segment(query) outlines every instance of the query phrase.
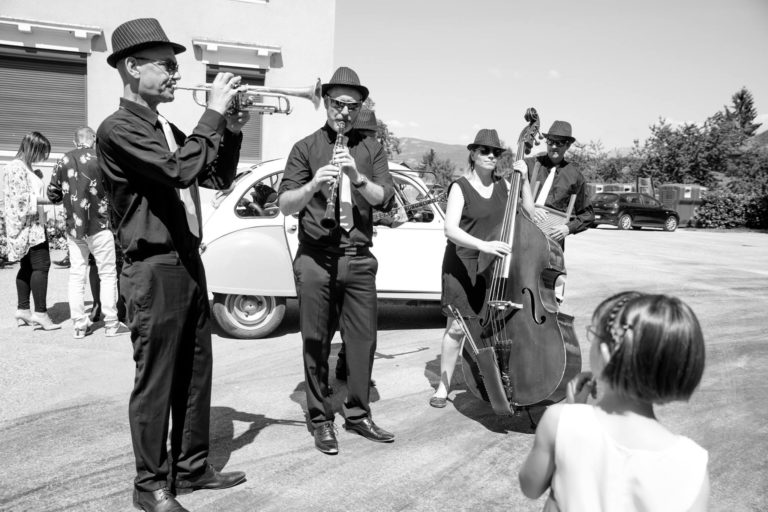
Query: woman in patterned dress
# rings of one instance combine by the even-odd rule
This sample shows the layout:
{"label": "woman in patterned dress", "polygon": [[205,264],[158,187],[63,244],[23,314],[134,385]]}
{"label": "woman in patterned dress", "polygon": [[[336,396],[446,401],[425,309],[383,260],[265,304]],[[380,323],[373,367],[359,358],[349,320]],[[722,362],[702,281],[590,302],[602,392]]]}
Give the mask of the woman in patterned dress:
{"label": "woman in patterned dress", "polygon": [[[47,330],[59,329],[60,325],[54,324],[48,315],[46,302],[48,275],[50,264],[50,255],[45,226],[45,214],[41,205],[50,203],[46,195],[43,180],[37,176],[31,166],[35,163],[45,161],[50,154],[50,142],[40,132],[29,132],[22,140],[15,159],[6,165],[3,175],[4,217],[6,232],[7,257],[9,261],[18,261],[20,265],[16,280],[18,303],[15,317],[19,326],[30,325]],[[30,293],[34,299],[34,312],[30,312]]]}

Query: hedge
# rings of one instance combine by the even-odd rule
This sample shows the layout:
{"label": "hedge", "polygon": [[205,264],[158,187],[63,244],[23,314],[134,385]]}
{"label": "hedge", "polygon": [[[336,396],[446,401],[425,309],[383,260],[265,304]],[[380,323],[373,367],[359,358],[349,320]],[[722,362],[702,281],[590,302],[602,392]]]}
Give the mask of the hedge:
{"label": "hedge", "polygon": [[757,229],[768,229],[768,195],[751,195],[728,192],[713,192],[704,197],[692,221],[693,226],[699,228],[732,228],[745,227]]}

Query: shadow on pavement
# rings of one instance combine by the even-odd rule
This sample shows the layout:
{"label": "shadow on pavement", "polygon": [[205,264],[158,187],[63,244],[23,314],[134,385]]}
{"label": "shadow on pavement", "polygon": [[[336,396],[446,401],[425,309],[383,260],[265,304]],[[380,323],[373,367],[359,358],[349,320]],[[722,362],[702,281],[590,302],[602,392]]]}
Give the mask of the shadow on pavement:
{"label": "shadow on pavement", "polygon": [[[453,404],[457,411],[480,424],[491,432],[500,433],[514,432],[521,433],[535,433],[535,427],[544,411],[544,407],[530,407],[531,419],[526,411],[520,410],[513,416],[500,416],[495,414],[490,404],[475,396],[468,388],[464,377],[461,358],[458,359],[449,391],[449,404]],[[436,389],[439,383],[441,369],[440,362],[440,355],[425,365],[424,374],[433,389]]]}
{"label": "shadow on pavement", "polygon": [[[248,413],[227,407],[211,407],[211,416],[210,447],[208,461],[218,469],[225,467],[233,452],[253,442],[263,429],[272,425],[282,425],[304,427],[304,422],[293,420],[287,420],[267,417],[261,414]],[[246,431],[236,436],[234,430],[234,421],[251,423]]]}

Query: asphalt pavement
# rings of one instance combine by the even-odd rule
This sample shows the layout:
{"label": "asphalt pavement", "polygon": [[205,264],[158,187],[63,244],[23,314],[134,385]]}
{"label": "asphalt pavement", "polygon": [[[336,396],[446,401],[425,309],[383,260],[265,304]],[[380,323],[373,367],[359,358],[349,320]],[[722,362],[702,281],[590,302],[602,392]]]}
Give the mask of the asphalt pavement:
{"label": "asphalt pavement", "polygon": [[[340,455],[326,456],[317,451],[303,421],[304,387],[296,304],[291,300],[285,322],[274,336],[263,340],[236,340],[215,335],[210,461],[218,468],[246,471],[247,483],[228,490],[195,492],[178,497],[192,511],[430,511],[435,510],[540,511],[544,500],[532,501],[521,495],[516,475],[532,443],[533,433],[528,416],[500,417],[466,390],[458,374],[446,409],[429,408],[428,401],[438,380],[441,337],[445,322],[437,307],[384,306],[380,309],[378,349],[374,366],[373,412],[375,421],[398,436],[393,444],[376,444],[343,430],[338,416]],[[707,365],[701,385],[689,403],[673,403],[657,409],[661,422],[695,440],[709,451],[712,486],[711,511],[768,511],[768,333],[768,233],[682,230],[672,233],[648,230],[626,232],[602,227],[567,239],[566,254],[569,276],[563,311],[574,316],[587,370],[585,330],[594,307],[607,295],[627,289],[673,294],[690,303],[703,325],[707,346]],[[130,511],[134,471],[127,408],[134,370],[129,336],[105,338],[102,324],[86,339],[73,340],[66,290],[68,270],[51,269],[48,300],[52,318],[64,326],[60,331],[44,332],[14,325],[16,265],[0,270],[0,511]],[[343,383],[332,381],[337,411],[346,392]],[[340,340],[333,341],[333,362]]]}

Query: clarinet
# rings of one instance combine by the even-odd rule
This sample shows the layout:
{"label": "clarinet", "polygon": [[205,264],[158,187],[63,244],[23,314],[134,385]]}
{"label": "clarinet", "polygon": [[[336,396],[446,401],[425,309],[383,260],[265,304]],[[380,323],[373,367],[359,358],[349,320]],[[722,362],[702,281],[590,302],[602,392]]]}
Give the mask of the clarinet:
{"label": "clarinet", "polygon": [[[338,222],[336,220],[336,198],[338,191],[340,174],[339,176],[331,185],[329,195],[327,199],[326,208],[324,216],[319,223],[324,228],[329,229],[334,229],[338,226]],[[344,121],[337,121],[338,130],[333,151],[334,154],[345,145],[345,137],[343,134],[346,125]],[[334,158],[332,157],[330,164],[335,164]],[[339,169],[339,173],[342,173],[341,169]]]}

